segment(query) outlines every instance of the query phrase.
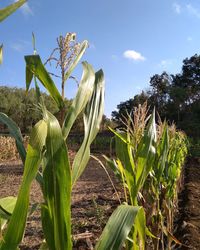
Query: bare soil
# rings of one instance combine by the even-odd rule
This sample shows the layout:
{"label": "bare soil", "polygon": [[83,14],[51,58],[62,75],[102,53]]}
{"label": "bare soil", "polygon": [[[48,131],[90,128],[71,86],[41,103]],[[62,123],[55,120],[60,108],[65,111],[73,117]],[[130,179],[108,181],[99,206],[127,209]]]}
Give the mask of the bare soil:
{"label": "bare soil", "polygon": [[[108,218],[114,209],[118,206],[119,202],[110,182],[105,172],[95,160],[91,159],[84,173],[79,180],[73,190],[72,199],[72,225],[74,250],[82,250],[93,249],[93,248],[105,225]],[[179,196],[179,210],[175,223],[176,227],[175,234],[176,238],[180,240],[183,244],[182,246],[177,246],[177,249],[187,249],[200,250],[200,163],[199,159],[188,159],[184,171],[184,183],[183,188]],[[17,195],[22,175],[22,167],[19,161],[0,163],[0,197],[4,197],[10,195]],[[38,249],[43,239],[43,234],[40,219],[40,209],[39,205],[35,212],[28,217],[27,225],[25,235],[22,243],[20,249],[25,250]],[[42,197],[40,189],[36,181],[34,181],[32,185],[31,194],[31,206],[42,201]],[[121,198],[120,187],[113,176],[112,176],[119,192]]]}
{"label": "bare soil", "polygon": [[178,248],[184,250],[189,249],[196,250],[200,250],[200,158],[188,158],[184,170],[184,182],[183,189],[179,196],[179,216],[177,216],[177,230],[176,235],[183,245]]}

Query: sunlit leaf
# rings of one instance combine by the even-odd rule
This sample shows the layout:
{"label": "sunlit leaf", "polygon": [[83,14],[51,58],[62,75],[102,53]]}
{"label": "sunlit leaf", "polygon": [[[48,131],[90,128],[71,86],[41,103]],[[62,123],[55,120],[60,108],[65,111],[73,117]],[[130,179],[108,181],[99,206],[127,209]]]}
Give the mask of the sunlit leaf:
{"label": "sunlit leaf", "polygon": [[94,88],[95,74],[93,69],[91,65],[86,62],[82,62],[83,68],[83,73],[79,86],[76,96],[73,101],[67,113],[64,121],[63,128],[62,127],[64,138],[66,139],[75,121],[79,114],[83,111],[91,97]]}
{"label": "sunlit leaf", "polygon": [[43,176],[44,183],[43,190],[45,202],[42,206],[42,223],[46,241],[50,249],[64,249],[71,249],[72,244],[71,239],[71,210],[70,212],[71,204],[71,170],[66,146],[58,120],[50,113],[47,111],[44,112],[44,118],[47,124],[47,133],[45,158],[45,162]]}
{"label": "sunlit leaf", "polygon": [[93,141],[95,138],[99,130],[101,121],[102,120],[104,105],[104,78],[103,71],[101,70],[95,73],[95,80],[93,93],[86,107],[84,114],[84,131],[85,129],[84,139],[82,144],[78,152],[75,157],[72,167],[72,184],[74,184],[78,178],[79,178],[86,166],[88,162],[90,155],[90,146]]}
{"label": "sunlit leaf", "polygon": [[14,209],[16,202],[17,198],[16,197],[8,196],[10,197],[1,198],[0,201],[0,227],[1,225],[0,232],[3,229],[7,221],[8,220],[9,220],[12,213]]}
{"label": "sunlit leaf", "polygon": [[128,205],[120,205],[113,213],[109,219],[97,244],[95,248],[97,250],[118,250],[122,249],[122,247],[130,232],[132,227],[133,227],[135,219],[141,207],[136,207]]}
{"label": "sunlit leaf", "polygon": [[15,11],[24,4],[27,0],[18,0],[18,1],[2,9],[0,9],[0,22],[1,22]]}
{"label": "sunlit leaf", "polygon": [[58,107],[61,108],[64,106],[64,102],[61,96],[52,79],[47,71],[44,66],[41,60],[39,55],[32,55],[30,56],[25,56],[26,66],[26,89],[28,90],[30,86],[30,82],[32,79],[32,74],[40,81],[50,94],[51,96],[55,101]]}

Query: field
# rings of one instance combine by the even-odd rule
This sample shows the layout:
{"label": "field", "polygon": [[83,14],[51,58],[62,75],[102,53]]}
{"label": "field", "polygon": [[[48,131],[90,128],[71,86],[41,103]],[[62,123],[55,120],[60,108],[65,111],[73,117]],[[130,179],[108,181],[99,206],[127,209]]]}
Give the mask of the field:
{"label": "field", "polygon": [[[96,161],[92,159],[89,163],[84,174],[82,176],[74,188],[72,195],[72,228],[73,232],[75,249],[92,249],[91,244],[94,244],[99,236],[108,218],[119,203],[118,200],[105,172]],[[17,195],[19,185],[21,180],[22,172],[22,166],[19,161],[8,161],[0,164],[0,197],[12,195]],[[39,217],[40,215],[39,207],[28,219],[26,232],[21,249],[27,250],[38,249],[42,241],[42,230]],[[31,205],[42,201],[40,189],[36,181],[33,182],[31,194]]]}
{"label": "field", "polygon": [[[84,173],[77,183],[72,194],[72,223],[74,249],[80,250],[92,249],[100,234],[108,218],[119,203],[114,191],[109,181],[105,172],[95,160],[91,159]],[[177,249],[199,249],[200,243],[200,215],[199,211],[200,203],[200,194],[198,190],[200,189],[200,176],[199,159],[193,159],[189,158],[184,169],[184,183],[183,188],[179,195],[179,211],[176,216],[175,221],[175,235],[185,246],[177,246]],[[11,195],[17,195],[19,185],[21,180],[22,172],[22,166],[19,160],[11,161],[2,161],[0,168],[0,197]],[[40,213],[39,207],[28,217],[27,226],[21,249],[25,250],[38,249],[42,241],[43,237],[40,221]],[[36,202],[41,202],[41,193],[38,184],[34,180],[31,193],[31,205],[38,203]],[[112,178],[114,181],[120,194],[120,187],[111,173]],[[73,153],[71,153],[71,157],[73,157]]]}

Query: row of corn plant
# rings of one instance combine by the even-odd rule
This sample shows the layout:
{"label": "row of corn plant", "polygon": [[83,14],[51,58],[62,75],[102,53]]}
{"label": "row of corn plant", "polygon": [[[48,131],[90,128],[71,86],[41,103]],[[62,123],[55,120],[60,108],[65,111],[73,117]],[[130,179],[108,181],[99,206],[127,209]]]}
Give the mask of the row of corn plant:
{"label": "row of corn plant", "polygon": [[[38,101],[38,109],[41,113],[42,118],[32,129],[28,146],[26,150],[23,144],[22,136],[20,130],[15,123],[6,114],[0,113],[0,122],[7,126],[10,134],[15,138],[16,146],[23,163],[24,168],[22,180],[17,197],[4,197],[0,199],[0,250],[14,250],[19,249],[19,245],[23,238],[29,207],[30,190],[32,181],[36,178],[41,188],[44,202],[41,205],[41,217],[44,236],[44,242],[41,246],[41,249],[64,250],[72,250],[71,220],[71,198],[72,188],[84,170],[90,157],[90,146],[96,135],[99,129],[103,113],[104,99],[104,78],[102,69],[95,73],[91,65],[86,62],[82,62],[83,68],[83,74],[77,92],[76,96],[72,102],[71,106],[67,111],[65,108],[63,95],[60,94],[51,76],[47,71],[39,56],[37,54],[34,45],[34,55],[25,57],[26,65],[26,86],[28,91],[32,80],[34,80]],[[110,218],[99,241],[96,246],[96,249],[101,250],[121,249],[131,230],[133,223],[137,224],[140,229],[140,222],[144,213],[141,207],[123,204],[116,209]],[[85,132],[82,144],[77,152],[72,165],[69,161],[67,143],[69,133],[76,119],[82,111],[84,114],[84,124]],[[62,114],[60,121],[46,109],[40,94],[38,79],[49,93],[57,105]],[[79,50],[64,73],[62,87],[81,58],[88,45],[87,40],[79,45]],[[1,21],[13,11],[16,5],[12,5],[6,9],[0,10]],[[18,4],[24,3],[26,1],[19,1]],[[35,43],[34,36],[32,41]]]}
{"label": "row of corn plant", "polygon": [[124,122],[125,128],[118,131],[112,131],[115,135],[116,158],[112,159],[105,157],[108,164],[122,183],[124,188],[124,195],[126,203],[135,206],[142,206],[144,209],[142,222],[143,234],[141,234],[141,229],[134,225],[127,241],[127,249],[145,249],[145,247],[150,246],[154,249],[171,249],[173,242],[181,244],[173,235],[173,223],[174,213],[177,207],[177,194],[181,179],[181,173],[185,158],[187,154],[187,139],[184,133],[176,130],[175,125],[170,126],[165,122],[159,121],[156,125],[155,118],[155,110],[150,116],[146,116],[148,112],[147,103],[145,103],[134,110],[134,111]]}

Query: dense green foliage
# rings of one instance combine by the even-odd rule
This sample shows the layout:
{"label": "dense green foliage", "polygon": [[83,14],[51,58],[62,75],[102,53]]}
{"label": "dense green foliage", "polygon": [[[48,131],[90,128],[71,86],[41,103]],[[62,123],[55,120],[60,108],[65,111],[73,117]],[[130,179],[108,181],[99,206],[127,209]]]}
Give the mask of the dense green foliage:
{"label": "dense green foliage", "polygon": [[112,113],[113,120],[120,123],[124,116],[127,117],[127,112],[130,113],[138,104],[142,104],[147,100],[150,107],[150,113],[155,106],[158,113],[159,113],[162,119],[166,119],[171,122],[175,122],[178,128],[182,129],[189,135],[193,137],[200,137],[200,122],[199,124],[200,116],[200,55],[196,54],[190,58],[186,58],[183,62],[182,70],[181,74],[171,75],[165,72],[161,74],[157,74],[150,78],[150,83],[151,89],[147,91],[143,91],[141,94],[137,95],[133,98],[121,103],[117,106],[118,110]]}
{"label": "dense green foliage", "polygon": [[[28,92],[25,90],[21,88],[11,88],[3,86],[1,86],[0,89],[0,112],[2,112],[6,114],[16,122],[16,123],[20,128],[23,133],[27,133],[40,118],[41,120],[41,114],[38,110],[36,104],[37,106],[37,100],[36,96],[35,91],[36,90],[32,89]],[[58,111],[58,109],[55,103],[50,96],[44,93],[42,93],[43,98],[46,106],[50,112],[56,115],[57,115]],[[70,103],[70,101],[66,100],[65,101],[65,105],[68,107]]]}

